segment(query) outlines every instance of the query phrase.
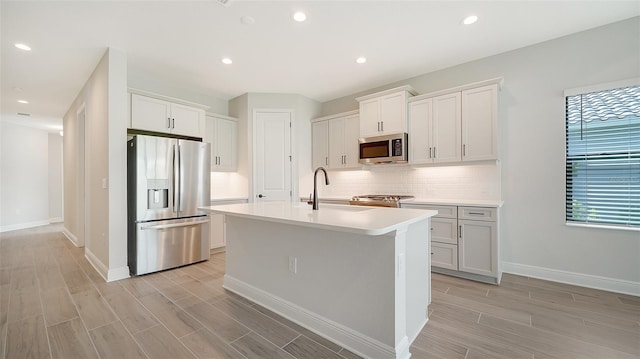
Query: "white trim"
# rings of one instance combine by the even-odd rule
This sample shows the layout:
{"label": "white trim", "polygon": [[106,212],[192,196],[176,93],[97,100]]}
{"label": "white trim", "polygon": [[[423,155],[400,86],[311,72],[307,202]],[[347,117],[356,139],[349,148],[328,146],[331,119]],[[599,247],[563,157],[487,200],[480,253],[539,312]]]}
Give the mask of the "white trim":
{"label": "white trim", "polygon": [[132,88],[130,87],[126,90],[131,94],[135,94],[153,98],[174,103],[202,109],[206,111],[211,107],[206,105],[205,105],[187,101],[180,99],[151,92],[143,90]]}
{"label": "white trim", "polygon": [[49,219],[49,223],[53,224],[54,223],[59,223],[63,222],[63,218],[61,217],[54,217]]}
{"label": "white trim", "polygon": [[407,99],[408,103],[434,97],[448,94],[486,86],[495,84],[498,86],[498,90],[501,90],[504,83],[504,77],[498,77],[500,78],[495,78],[455,87],[437,91],[412,97]]}
{"label": "white trim", "polygon": [[321,117],[315,118],[310,121],[311,123],[323,121],[332,119],[337,118],[345,117],[355,115],[359,115],[359,110],[351,110],[353,111],[349,111]]}
{"label": "white trim", "polygon": [[[224,275],[224,288],[267,308],[280,315],[343,347],[356,354],[368,358],[393,359],[410,359],[409,344],[406,336],[400,340],[396,348],[391,347],[363,334],[303,308],[230,276]],[[396,356],[398,352],[401,356]]]}
{"label": "white trim", "polygon": [[508,262],[502,262],[503,272],[531,277],[546,280],[574,285],[620,293],[640,296],[640,282],[629,281],[586,274],[572,272],[540,267]]}
{"label": "white trim", "polygon": [[574,222],[565,222],[565,225],[569,227],[574,227],[593,228],[611,230],[634,231],[640,232],[640,227],[636,226],[632,227],[633,226],[613,225],[609,225],[592,223],[586,222],[582,223]]}
{"label": "white trim", "polygon": [[108,269],[106,265],[99,260],[88,248],[85,248],[85,257],[102,278],[107,282],[111,282],[123,279],[130,278],[130,273],[128,265],[123,267],[112,269]]}
{"label": "white trim", "polygon": [[107,282],[111,282],[128,278],[130,278],[130,271],[128,266],[117,268],[108,270],[107,278]]}
{"label": "white trim", "polygon": [[575,88],[568,89],[564,90],[564,97],[572,96],[589,93],[609,90],[637,85],[640,85],[640,77],[633,78],[617,81],[586,86]]}
{"label": "white trim", "polygon": [[0,226],[0,233],[18,230],[31,228],[50,224],[51,223],[47,220],[43,220],[45,221],[38,221],[22,223],[11,225]]}
{"label": "white trim", "polygon": [[108,269],[90,250],[90,249],[85,247],[85,257],[98,273],[106,282],[107,280]]}
{"label": "white trim", "polygon": [[404,85],[406,86],[402,86],[382,91],[362,96],[355,98],[356,101],[360,102],[366,100],[391,94],[403,91],[405,91],[414,96],[418,94],[418,93],[413,87],[409,85]]}
{"label": "white trim", "polygon": [[205,116],[213,117],[228,120],[238,122],[238,118],[228,116],[214,113],[206,112],[205,111]]}
{"label": "white trim", "polygon": [[78,238],[73,234],[65,227],[63,227],[63,231],[62,232],[63,234],[74,246],[79,247],[78,244]]}

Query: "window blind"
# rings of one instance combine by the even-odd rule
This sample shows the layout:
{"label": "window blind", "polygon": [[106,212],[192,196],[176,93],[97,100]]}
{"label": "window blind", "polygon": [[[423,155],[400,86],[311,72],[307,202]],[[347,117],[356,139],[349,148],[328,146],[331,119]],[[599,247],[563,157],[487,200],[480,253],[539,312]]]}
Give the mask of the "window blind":
{"label": "window blind", "polygon": [[640,226],[640,85],[575,95],[566,97],[566,221],[573,222],[608,224],[630,226]]}

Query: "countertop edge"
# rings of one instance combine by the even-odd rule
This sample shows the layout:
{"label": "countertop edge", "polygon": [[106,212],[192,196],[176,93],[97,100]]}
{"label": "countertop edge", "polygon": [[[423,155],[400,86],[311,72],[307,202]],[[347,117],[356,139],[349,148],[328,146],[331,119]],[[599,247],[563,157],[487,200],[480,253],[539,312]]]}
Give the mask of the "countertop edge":
{"label": "countertop edge", "polygon": [[399,202],[402,204],[433,205],[443,205],[458,206],[481,207],[488,207],[501,208],[505,201],[495,200],[471,200],[449,199],[439,199],[417,198],[412,199],[402,200]]}
{"label": "countertop edge", "polygon": [[204,206],[197,209],[212,213],[222,214],[244,218],[294,225],[305,227],[345,232],[363,235],[375,236],[384,235],[410,225],[432,217],[437,215],[437,211],[429,210],[419,210],[426,213],[402,221],[402,222],[390,225],[386,227],[380,228],[365,229],[365,228],[350,227],[334,224],[306,222],[293,219],[277,217],[273,217],[255,214],[242,213],[222,208],[213,208],[218,206]]}

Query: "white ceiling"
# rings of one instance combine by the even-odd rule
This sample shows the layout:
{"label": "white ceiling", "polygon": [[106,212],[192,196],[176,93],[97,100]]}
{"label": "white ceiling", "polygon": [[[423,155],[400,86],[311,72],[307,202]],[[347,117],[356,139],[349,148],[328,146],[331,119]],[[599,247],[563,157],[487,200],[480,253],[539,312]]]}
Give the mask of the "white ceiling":
{"label": "white ceiling", "polygon": [[[451,66],[640,15],[640,1],[327,1],[253,1],[231,0],[226,8],[217,0],[195,1],[1,1],[1,120],[18,122],[55,130],[61,128],[61,119],[108,46],[124,50],[128,56],[129,77],[154,78],[166,85],[225,100],[249,92],[297,93],[319,101],[325,101]],[[307,21],[303,23],[292,22],[291,17],[297,9],[307,12]],[[480,20],[472,26],[463,26],[460,21],[468,14],[477,14]],[[28,43],[33,50],[27,53],[13,47],[16,42]],[[252,25],[243,24],[239,19],[247,14],[256,20]],[[368,60],[363,66],[354,63],[357,56],[366,56]],[[220,60],[227,55],[234,60],[233,65],[223,65]],[[18,104],[17,99],[29,100],[29,104]],[[30,113],[30,117],[18,116],[17,112]]]}

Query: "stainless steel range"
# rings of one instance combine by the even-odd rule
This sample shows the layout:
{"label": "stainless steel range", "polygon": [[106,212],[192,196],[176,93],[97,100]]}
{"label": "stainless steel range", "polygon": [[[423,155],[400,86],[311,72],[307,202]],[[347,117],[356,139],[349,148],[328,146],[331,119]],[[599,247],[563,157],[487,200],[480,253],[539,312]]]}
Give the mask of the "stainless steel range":
{"label": "stainless steel range", "polygon": [[398,208],[401,200],[414,198],[414,196],[406,195],[363,195],[359,196],[355,196],[348,202],[352,205],[370,206],[387,207],[394,207]]}

